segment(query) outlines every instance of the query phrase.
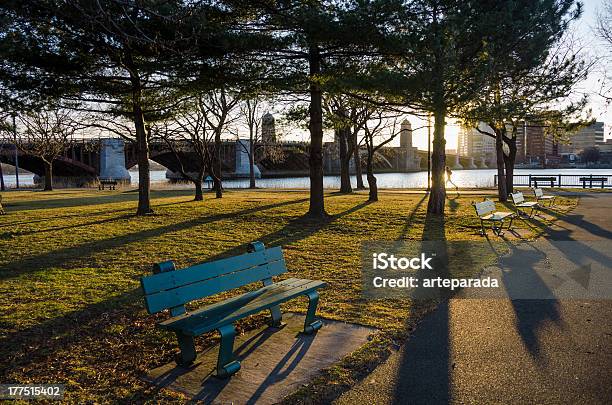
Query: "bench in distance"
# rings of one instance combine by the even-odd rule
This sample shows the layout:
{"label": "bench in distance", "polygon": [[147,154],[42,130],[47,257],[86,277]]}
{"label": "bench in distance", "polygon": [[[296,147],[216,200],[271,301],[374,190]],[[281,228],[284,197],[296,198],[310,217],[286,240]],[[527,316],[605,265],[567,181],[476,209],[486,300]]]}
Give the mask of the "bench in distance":
{"label": "bench in distance", "polygon": [[[514,205],[517,210],[517,213],[522,216],[529,218],[533,217],[534,213],[538,211],[539,205],[537,201],[526,201],[522,192],[517,192],[515,193],[511,193],[510,195]],[[529,209],[531,210],[529,214],[527,214],[525,209]]]}
{"label": "bench in distance", "polygon": [[608,179],[605,177],[595,177],[589,176],[591,177],[580,177],[580,179],[579,179],[582,183],[582,188],[586,188],[587,181],[589,184],[589,188],[593,188],[593,182],[599,182],[603,190],[604,186]]}
{"label": "bench in distance", "polygon": [[116,180],[99,180],[99,184],[98,186],[99,190],[104,190],[106,185],[108,188],[110,190],[115,190],[118,183]]}
{"label": "bench in distance", "polygon": [[534,195],[536,199],[536,202],[540,202],[540,201],[544,202],[549,201],[549,206],[552,207],[556,196],[552,195],[544,195],[543,190],[540,188],[534,188],[533,191],[534,191]]}
{"label": "bench in distance", "polygon": [[516,214],[509,212],[503,212],[495,211],[496,207],[493,201],[486,199],[485,201],[477,203],[473,203],[476,213],[480,220],[481,224],[481,235],[485,236],[486,232],[484,224],[486,222],[491,222],[493,233],[499,236],[503,234],[503,225],[505,220],[510,219],[510,222],[507,229],[510,230],[512,226],[512,222]]}

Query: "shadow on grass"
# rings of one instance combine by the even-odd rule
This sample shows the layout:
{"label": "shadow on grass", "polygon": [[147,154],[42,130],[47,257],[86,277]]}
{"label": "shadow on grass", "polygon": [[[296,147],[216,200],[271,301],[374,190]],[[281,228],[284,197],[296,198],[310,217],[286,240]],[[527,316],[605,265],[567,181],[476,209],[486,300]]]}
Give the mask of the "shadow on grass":
{"label": "shadow on grass", "polygon": [[[115,194],[93,195],[81,196],[77,193],[65,193],[73,196],[66,198],[54,198],[11,202],[8,204],[9,212],[36,210],[59,208],[65,208],[123,202],[138,201],[138,194],[131,191],[119,191]],[[187,196],[193,196],[193,190],[165,190],[163,191],[151,191],[151,199]]]}
{"label": "shadow on grass", "polygon": [[[160,336],[152,331],[153,320],[162,319],[165,315],[148,316],[144,312],[141,290],[137,288],[61,316],[47,320],[33,326],[9,331],[10,325],[2,325],[3,332],[0,336],[0,355],[5,360],[0,367],[0,375],[23,375],[24,370],[30,369],[36,365],[41,374],[34,372],[34,378],[43,378],[43,370],[50,366],[60,375],[72,374],[76,382],[81,385],[87,380],[86,375],[74,374],[70,361],[81,364],[85,367],[94,367],[98,374],[111,374],[110,383],[139,385],[135,383],[146,369],[170,362],[176,349],[176,344],[167,345],[167,340],[160,340]],[[133,240],[140,240],[204,223],[273,208],[307,201],[307,199],[300,199],[280,203],[265,205],[236,212],[193,220],[84,245],[60,250],[33,258],[21,260],[16,265],[22,269],[28,269],[37,262],[44,262],[48,267],[58,262],[63,263],[68,258],[116,247]],[[305,237],[343,217],[368,205],[365,201],[323,221],[308,221],[302,218],[294,219],[282,229],[259,238],[270,245],[287,244]],[[130,398],[136,401],[143,398],[150,399],[160,388],[147,385],[130,389]],[[207,260],[224,257],[245,252],[244,245],[226,251]],[[120,326],[128,338],[119,339],[108,331],[116,326]],[[69,360],[64,358],[64,351],[75,357]],[[242,356],[248,354],[248,349],[239,348]],[[295,348],[301,354],[306,347]],[[283,378],[281,373],[270,378]]]}
{"label": "shadow on grass", "polygon": [[406,239],[408,234],[410,230],[414,225],[415,220],[417,213],[420,209],[428,196],[426,192],[416,204],[408,216],[405,224],[400,232],[400,234],[397,239],[398,240]]}
{"label": "shadow on grass", "polygon": [[122,246],[126,244],[160,236],[166,233],[175,232],[217,221],[234,218],[238,216],[251,214],[256,212],[299,203],[307,201],[307,199],[298,199],[273,204],[263,205],[234,212],[196,218],[181,222],[110,238],[91,242],[57,250],[13,261],[6,265],[0,274],[0,281],[15,277],[28,271],[51,267],[57,267],[68,268],[74,260],[82,261],[86,257],[92,254]]}

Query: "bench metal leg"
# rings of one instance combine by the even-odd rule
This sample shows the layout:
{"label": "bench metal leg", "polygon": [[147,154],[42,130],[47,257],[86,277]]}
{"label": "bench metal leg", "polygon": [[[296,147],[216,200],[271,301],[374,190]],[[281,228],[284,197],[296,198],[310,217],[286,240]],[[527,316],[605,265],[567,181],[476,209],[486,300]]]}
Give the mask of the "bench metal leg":
{"label": "bench metal leg", "polygon": [[236,332],[233,324],[223,326],[218,329],[221,335],[221,340],[217,365],[217,376],[223,378],[229,377],[239,371],[241,367],[240,362],[234,359],[233,350],[233,346]]}
{"label": "bench metal leg", "polygon": [[481,226],[480,234],[483,236],[487,235],[486,234],[486,231],[484,226],[484,222],[482,219],[480,220]]}
{"label": "bench metal leg", "polygon": [[319,295],[317,291],[314,291],[307,293],[309,300],[309,304],[304,324],[304,333],[309,334],[313,333],[322,327],[322,323],[320,320],[316,320],[315,317],[317,307],[319,299]]}
{"label": "bench metal leg", "polygon": [[503,234],[503,226],[504,222],[502,219],[499,223],[499,225],[498,227],[494,221],[492,228],[495,235],[500,236]]}
{"label": "bench metal leg", "polygon": [[270,308],[271,322],[271,326],[275,328],[279,328],[283,326],[282,321],[282,315],[281,311],[280,306],[277,305]]}
{"label": "bench metal leg", "polygon": [[196,358],[196,353],[195,346],[194,337],[177,332],[176,334],[180,350],[180,353],[176,355],[175,361],[178,365],[186,367],[192,364]]}

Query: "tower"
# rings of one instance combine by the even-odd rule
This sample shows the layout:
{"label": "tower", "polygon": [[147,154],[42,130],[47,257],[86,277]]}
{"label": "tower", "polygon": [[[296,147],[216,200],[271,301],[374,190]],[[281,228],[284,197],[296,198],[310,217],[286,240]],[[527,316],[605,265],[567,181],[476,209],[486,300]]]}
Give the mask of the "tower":
{"label": "tower", "polygon": [[275,124],[275,120],[272,114],[269,112],[262,116],[261,122],[262,128],[262,141],[265,143],[272,143],[276,142]]}
{"label": "tower", "polygon": [[400,131],[400,147],[403,148],[411,148],[412,146],[412,130],[411,123],[406,119],[402,121]]}

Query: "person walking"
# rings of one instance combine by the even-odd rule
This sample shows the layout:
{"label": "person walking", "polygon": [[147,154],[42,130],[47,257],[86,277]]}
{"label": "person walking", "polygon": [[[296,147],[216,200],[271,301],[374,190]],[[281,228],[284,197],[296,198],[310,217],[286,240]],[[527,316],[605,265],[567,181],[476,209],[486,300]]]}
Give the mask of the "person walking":
{"label": "person walking", "polygon": [[445,167],[446,177],[446,182],[452,184],[455,188],[458,193],[458,186],[453,182],[451,178],[452,174],[451,168],[447,166]]}

